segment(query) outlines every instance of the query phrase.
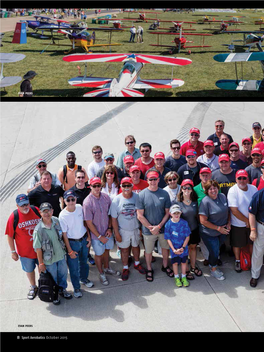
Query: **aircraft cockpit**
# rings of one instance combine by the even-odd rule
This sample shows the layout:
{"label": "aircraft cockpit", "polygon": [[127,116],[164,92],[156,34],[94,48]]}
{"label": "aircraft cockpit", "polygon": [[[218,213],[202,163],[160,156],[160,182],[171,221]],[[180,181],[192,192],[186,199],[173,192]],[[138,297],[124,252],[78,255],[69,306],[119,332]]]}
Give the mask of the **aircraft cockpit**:
{"label": "aircraft cockpit", "polygon": [[119,78],[119,80],[121,76],[125,70],[129,70],[131,74],[133,74],[135,70],[135,68],[131,63],[127,62],[126,62],[123,67],[121,71],[120,70]]}

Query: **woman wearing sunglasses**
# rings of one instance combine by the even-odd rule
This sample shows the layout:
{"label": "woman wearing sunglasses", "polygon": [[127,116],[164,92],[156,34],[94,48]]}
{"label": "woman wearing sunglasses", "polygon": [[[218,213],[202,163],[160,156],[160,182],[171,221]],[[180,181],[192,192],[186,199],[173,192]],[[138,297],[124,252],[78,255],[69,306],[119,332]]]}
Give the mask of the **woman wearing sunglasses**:
{"label": "woman wearing sunglasses", "polygon": [[111,199],[112,200],[118,195],[119,189],[119,184],[118,177],[116,169],[114,165],[109,165],[105,167],[101,180],[102,178],[102,192],[107,194]]}
{"label": "woman wearing sunglasses", "polygon": [[178,185],[179,175],[174,171],[170,171],[165,175],[164,180],[166,182],[167,186],[163,188],[166,192],[167,191],[170,197],[171,203],[174,204],[177,200],[177,196],[180,190],[180,185]]}

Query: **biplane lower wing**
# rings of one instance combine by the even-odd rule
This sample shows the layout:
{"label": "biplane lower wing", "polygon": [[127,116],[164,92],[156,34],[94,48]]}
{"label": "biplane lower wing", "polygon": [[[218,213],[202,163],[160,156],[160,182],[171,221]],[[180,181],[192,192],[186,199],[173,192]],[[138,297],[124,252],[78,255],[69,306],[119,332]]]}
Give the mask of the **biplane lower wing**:
{"label": "biplane lower wing", "polygon": [[184,81],[179,79],[172,79],[174,80],[168,79],[152,79],[154,80],[148,79],[138,79],[135,84],[134,87],[136,89],[151,89],[155,88],[159,89],[163,88],[167,89],[172,88],[176,88],[183,85],[184,83]]}
{"label": "biplane lower wing", "polygon": [[238,62],[257,61],[263,61],[264,59],[264,52],[250,52],[246,53],[238,53],[222,54],[218,54],[214,56],[214,60],[220,62]]}
{"label": "biplane lower wing", "polygon": [[89,77],[79,76],[69,80],[68,83],[73,86],[83,87],[98,88],[104,88],[108,87],[109,84],[109,87],[113,79],[112,78],[96,77]]}
{"label": "biplane lower wing", "polygon": [[218,88],[226,90],[237,90],[242,91],[240,90],[253,91],[264,91],[264,80],[220,80],[215,83]]}
{"label": "biplane lower wing", "polygon": [[[94,91],[89,92],[83,95],[83,97],[111,97],[111,89],[109,88],[103,88],[105,89],[101,89]],[[128,88],[124,88],[119,92],[118,96],[121,97],[144,97],[144,94],[140,92],[133,89]]]}

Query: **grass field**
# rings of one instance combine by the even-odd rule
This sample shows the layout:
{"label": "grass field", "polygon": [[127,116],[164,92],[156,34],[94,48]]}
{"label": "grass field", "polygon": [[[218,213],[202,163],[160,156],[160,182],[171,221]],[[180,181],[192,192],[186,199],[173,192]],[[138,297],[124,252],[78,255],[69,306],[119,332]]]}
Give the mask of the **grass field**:
{"label": "grass field", "polygon": [[[235,67],[233,63],[218,63],[212,58],[219,53],[228,53],[229,49],[221,44],[231,44],[232,34],[219,34],[205,38],[205,45],[210,45],[210,48],[192,48],[190,55],[186,49],[179,53],[170,54],[166,48],[153,47],[148,44],[157,44],[157,35],[150,34],[149,27],[152,21],[139,23],[134,23],[136,27],[140,24],[144,29],[144,43],[129,43],[130,33],[128,28],[120,33],[114,33],[112,37],[112,43],[120,43],[121,46],[112,47],[112,53],[136,53],[162,55],[187,58],[192,60],[192,64],[185,67],[177,67],[173,69],[173,77],[182,79],[186,83],[181,87],[173,89],[155,90],[148,90],[144,97],[175,98],[224,98],[229,97],[242,99],[247,97],[259,99],[263,96],[263,92],[227,91],[221,90],[214,85],[216,81],[222,79],[236,79]],[[79,75],[78,64],[84,75],[84,64],[63,62],[62,58],[70,47],[49,45],[41,55],[41,52],[51,40],[47,39],[39,39],[31,36],[32,30],[28,30],[27,44],[12,44],[13,32],[7,32],[3,38],[1,52],[22,53],[26,55],[25,59],[17,63],[4,64],[4,76],[14,75],[23,76],[28,70],[35,70],[38,74],[32,82],[34,94],[36,98],[47,97],[81,97],[85,93],[94,89],[73,87],[68,84],[68,80]],[[117,78],[123,63],[88,63],[87,75]],[[172,66],[150,64],[145,66],[141,72],[141,78],[150,79],[172,78]],[[250,31],[259,30],[259,26],[255,25],[254,21],[260,17],[264,17],[264,11],[256,13],[252,10],[236,12],[238,16],[246,16],[240,19],[246,23],[229,27]],[[239,78],[263,80],[263,73],[260,63],[256,62],[238,65]],[[202,17],[198,17],[199,11],[192,14],[180,14],[172,12],[161,12],[158,18],[168,20],[196,21]],[[1,97],[18,97],[20,84],[1,90]],[[197,33],[211,33],[204,28],[220,27],[219,23],[213,24],[191,24]],[[97,31],[96,36],[96,43],[108,43],[108,33]],[[216,19],[230,20],[231,13],[207,13]],[[202,45],[202,37],[188,36],[186,40],[194,40],[190,45]],[[162,44],[172,44],[174,36],[162,36]],[[117,18],[138,17],[134,14],[120,13]],[[67,44],[71,42],[61,35],[57,41],[61,44]],[[93,52],[109,52],[108,47],[94,48]],[[103,25],[92,24],[92,18],[85,21],[89,27],[99,27]],[[242,39],[244,34],[235,34],[232,39]],[[169,27],[170,23],[161,23],[159,27]],[[133,23],[125,21],[124,25],[129,26]],[[189,28],[190,24],[185,24],[183,28]],[[146,17],[150,17],[156,16],[148,13]],[[83,52],[79,47],[75,52]]]}

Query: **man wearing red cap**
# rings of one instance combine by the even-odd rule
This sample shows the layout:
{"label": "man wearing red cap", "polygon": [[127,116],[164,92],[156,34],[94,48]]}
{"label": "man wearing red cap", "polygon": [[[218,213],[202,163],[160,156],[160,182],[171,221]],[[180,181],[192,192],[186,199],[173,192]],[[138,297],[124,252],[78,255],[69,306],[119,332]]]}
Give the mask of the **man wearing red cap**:
{"label": "man wearing red cap", "polygon": [[240,151],[239,155],[240,159],[246,162],[248,167],[252,162],[251,153],[252,147],[252,143],[250,138],[243,138],[242,141],[242,151]]}
{"label": "man wearing red cap", "polygon": [[215,155],[214,152],[215,147],[213,141],[211,140],[206,140],[204,143],[204,151],[205,153],[201,155],[197,158],[197,162],[200,162],[204,164],[212,170],[219,168],[218,160],[218,156]]}
{"label": "man wearing red cap", "polygon": [[221,154],[219,157],[218,161],[219,163],[220,169],[214,170],[212,173],[212,179],[218,182],[219,185],[221,190],[221,193],[223,193],[227,196],[229,189],[236,183],[235,172],[236,171],[231,168],[231,163],[229,155],[225,154]]}
{"label": "man wearing red cap", "polygon": [[138,201],[138,195],[132,191],[133,184],[132,179],[128,177],[124,177],[121,181],[121,185],[122,193],[115,197],[112,202],[110,209],[111,218],[117,244],[121,251],[121,257],[123,265],[122,280],[125,281],[129,278],[129,273],[128,262],[129,258],[130,246],[132,246],[132,251],[135,261],[134,268],[142,274],[145,274],[145,270],[141,265],[139,260],[140,254],[140,231],[139,227],[140,224],[137,218],[136,205]]}
{"label": "man wearing red cap", "polygon": [[261,162],[261,169],[262,175],[257,178],[253,180],[252,185],[256,186],[259,191],[260,189],[264,188],[264,158]]}
{"label": "man wearing red cap", "polygon": [[147,173],[153,170],[157,171],[159,173],[159,177],[160,181],[159,182],[158,187],[163,188],[167,186],[166,182],[164,180],[165,175],[172,170],[164,166],[165,160],[165,156],[163,152],[156,152],[154,156],[154,160],[155,166],[148,170],[145,175],[145,180],[147,177]]}
{"label": "man wearing red cap", "polygon": [[229,207],[231,211],[231,224],[230,241],[230,245],[232,246],[235,257],[235,268],[236,272],[241,272],[240,259],[240,252],[242,247],[248,247],[251,254],[252,254],[252,242],[249,237],[250,233],[249,218],[249,213],[248,208],[251,200],[253,196],[257,191],[256,187],[248,183],[248,175],[245,170],[241,169],[236,172],[236,182],[238,183],[231,187],[228,193],[227,198]]}
{"label": "man wearing red cap", "polygon": [[258,148],[253,148],[251,152],[252,162],[252,164],[246,167],[245,170],[247,171],[249,178],[249,183],[252,183],[252,181],[262,175],[261,170],[260,165],[261,167],[262,154],[261,150]]}
{"label": "man wearing red cap", "polygon": [[190,149],[186,151],[186,159],[187,163],[181,166],[178,170],[179,178],[180,176],[178,183],[181,184],[182,180],[185,179],[190,179],[193,181],[194,185],[195,186],[199,184],[200,183],[199,174],[201,168],[206,167],[205,163],[197,162],[197,155],[195,150],[191,149]]}
{"label": "man wearing red cap", "polygon": [[159,240],[162,251],[163,261],[162,270],[170,277],[174,277],[173,272],[168,265],[169,253],[169,246],[167,242],[164,238],[164,226],[169,217],[169,210],[171,204],[169,194],[164,190],[158,187],[159,179],[159,175],[157,171],[152,171],[147,174],[148,187],[139,193],[139,200],[137,208],[137,216],[142,225],[142,231],[144,239],[145,253],[146,262],[147,266],[146,279],[149,283],[153,281],[153,271],[151,266],[152,254],[156,240]]}
{"label": "man wearing red cap", "polygon": [[193,149],[196,151],[197,155],[197,157],[203,154],[204,152],[203,146],[203,142],[199,141],[200,134],[200,130],[199,129],[194,127],[189,132],[190,137],[188,142],[184,143],[181,147],[180,152],[181,155],[186,155],[187,150],[192,149]]}
{"label": "man wearing red cap", "polygon": [[240,159],[239,153],[240,151],[238,143],[234,142],[233,142],[229,144],[229,151],[231,163],[231,168],[235,170],[245,169],[247,167],[247,163],[244,161]]}
{"label": "man wearing red cap", "polygon": [[133,184],[132,192],[138,193],[144,189],[148,187],[148,182],[140,178],[141,174],[141,172],[139,166],[135,165],[134,165],[130,167],[129,172],[129,176],[131,177]]}

